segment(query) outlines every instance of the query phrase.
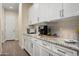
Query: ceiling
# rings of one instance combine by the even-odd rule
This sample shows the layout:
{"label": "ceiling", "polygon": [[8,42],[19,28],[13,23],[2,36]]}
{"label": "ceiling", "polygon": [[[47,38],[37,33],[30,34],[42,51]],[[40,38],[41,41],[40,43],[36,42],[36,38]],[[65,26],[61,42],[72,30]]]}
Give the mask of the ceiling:
{"label": "ceiling", "polygon": [[6,10],[18,11],[19,5],[18,3],[3,3],[3,8]]}

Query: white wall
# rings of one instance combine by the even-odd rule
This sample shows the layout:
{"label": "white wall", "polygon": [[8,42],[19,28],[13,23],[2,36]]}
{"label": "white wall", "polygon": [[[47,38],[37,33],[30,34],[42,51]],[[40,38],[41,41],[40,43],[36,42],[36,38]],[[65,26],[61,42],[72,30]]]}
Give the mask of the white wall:
{"label": "white wall", "polygon": [[3,18],[3,10],[1,2],[0,4],[0,54],[2,51],[2,45],[3,33],[3,26],[2,28],[3,24],[2,26],[3,20],[2,22]]}
{"label": "white wall", "polygon": [[24,48],[24,44],[23,33],[26,33],[27,32],[28,22],[28,9],[30,5],[31,4],[24,3],[19,5],[19,10],[18,23],[18,33],[19,45],[22,47],[20,48]]}
{"label": "white wall", "polygon": [[22,40],[22,4],[19,4],[19,9],[18,22],[18,31],[17,35],[18,33],[17,37],[19,40],[19,44],[21,47],[22,43],[21,44]]}

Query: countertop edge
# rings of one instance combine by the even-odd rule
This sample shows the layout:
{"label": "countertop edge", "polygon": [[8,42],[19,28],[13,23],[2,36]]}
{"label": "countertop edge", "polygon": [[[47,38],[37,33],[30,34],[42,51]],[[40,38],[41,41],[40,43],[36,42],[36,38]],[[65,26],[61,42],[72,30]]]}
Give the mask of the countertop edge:
{"label": "countertop edge", "polygon": [[39,39],[45,41],[50,42],[50,43],[58,45],[64,47],[68,48],[72,50],[77,51],[79,52],[79,48],[74,46],[73,47],[68,44],[62,44],[57,42],[53,42],[52,40],[52,42],[47,40],[41,39],[43,38],[38,38],[31,35],[25,35],[28,36]]}

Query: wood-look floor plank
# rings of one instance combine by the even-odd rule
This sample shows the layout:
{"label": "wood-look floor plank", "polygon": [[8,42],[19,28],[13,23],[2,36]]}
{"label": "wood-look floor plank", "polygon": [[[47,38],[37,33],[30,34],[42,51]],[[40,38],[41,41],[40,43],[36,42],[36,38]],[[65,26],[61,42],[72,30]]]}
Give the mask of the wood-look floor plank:
{"label": "wood-look floor plank", "polygon": [[7,41],[3,43],[2,46],[2,55],[5,56],[29,56],[28,53],[27,54],[24,50],[19,47],[19,42],[17,41]]}

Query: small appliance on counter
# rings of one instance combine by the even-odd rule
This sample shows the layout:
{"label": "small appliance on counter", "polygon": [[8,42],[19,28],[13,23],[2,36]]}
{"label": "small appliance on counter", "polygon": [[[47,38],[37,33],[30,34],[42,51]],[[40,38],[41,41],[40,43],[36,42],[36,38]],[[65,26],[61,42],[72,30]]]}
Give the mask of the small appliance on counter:
{"label": "small appliance on counter", "polygon": [[34,28],[27,28],[27,33],[30,34],[36,34],[36,29]]}
{"label": "small appliance on counter", "polygon": [[41,25],[41,27],[40,25],[38,29],[39,31],[39,35],[49,35],[50,37],[51,33],[51,29],[46,25]]}
{"label": "small appliance on counter", "polygon": [[38,31],[39,31],[39,35],[47,35],[48,31],[48,26],[46,25],[41,25],[43,26],[39,26]]}

